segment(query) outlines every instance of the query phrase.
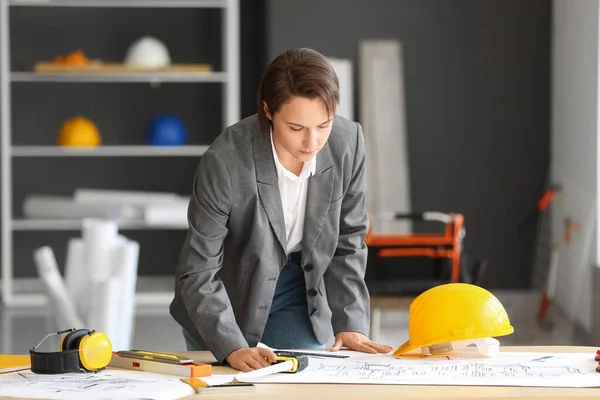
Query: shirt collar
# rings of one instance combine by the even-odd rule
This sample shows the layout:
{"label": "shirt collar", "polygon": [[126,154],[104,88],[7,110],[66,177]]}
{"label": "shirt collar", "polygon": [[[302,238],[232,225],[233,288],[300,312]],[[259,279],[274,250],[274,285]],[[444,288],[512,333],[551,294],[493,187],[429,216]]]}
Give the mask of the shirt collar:
{"label": "shirt collar", "polygon": [[273,155],[279,179],[282,175],[292,180],[302,180],[306,179],[315,174],[316,170],[316,155],[309,161],[303,163],[303,168],[300,175],[298,177],[293,173],[285,168],[281,163],[275,149],[273,140],[272,129],[270,129],[270,137]]}

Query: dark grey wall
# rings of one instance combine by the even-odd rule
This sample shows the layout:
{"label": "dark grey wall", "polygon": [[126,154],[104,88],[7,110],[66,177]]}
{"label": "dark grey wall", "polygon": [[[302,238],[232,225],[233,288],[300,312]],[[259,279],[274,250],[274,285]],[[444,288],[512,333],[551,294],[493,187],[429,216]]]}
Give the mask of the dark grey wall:
{"label": "dark grey wall", "polygon": [[466,252],[489,259],[491,265],[483,284],[488,286],[521,288],[529,285],[533,245],[535,241],[535,226],[531,225],[523,234],[516,231],[519,222],[536,201],[543,188],[549,156],[549,103],[551,2],[547,0],[338,0],[272,0],[268,3],[268,59],[291,47],[311,47],[327,55],[352,59],[356,66],[358,43],[361,38],[397,38],[403,42],[404,50],[408,131],[409,138],[412,200],[415,209],[465,213],[467,227]]}
{"label": "dark grey wall", "polygon": [[[155,88],[143,83],[108,84],[104,83],[13,83],[12,88],[13,145],[54,145],[57,131],[64,120],[75,114],[82,114],[97,123],[106,144],[144,144],[144,127],[155,113],[177,113],[187,125],[190,144],[210,144],[221,130],[221,88],[219,83],[167,83]],[[54,56],[82,48],[89,57],[112,61],[121,61],[128,45],[140,36],[153,35],[165,41],[174,62],[208,62],[219,71],[221,58],[220,9],[145,9],[35,8],[11,8],[12,70],[26,67],[36,60],[51,60]],[[189,194],[199,157],[167,158],[160,157],[100,158],[15,158],[13,164],[13,204],[15,215],[20,217],[22,202],[27,193],[71,194],[76,187],[110,188],[128,190],[172,191],[182,194]],[[264,64],[264,0],[241,0],[242,117],[254,113],[256,89]],[[131,230],[122,233],[141,242],[140,275],[168,275],[172,270],[186,232],[174,230],[141,231]],[[41,245],[53,246],[62,267],[68,237],[81,236],[79,231],[59,232],[16,232],[14,236],[15,277],[36,276],[31,252]]]}

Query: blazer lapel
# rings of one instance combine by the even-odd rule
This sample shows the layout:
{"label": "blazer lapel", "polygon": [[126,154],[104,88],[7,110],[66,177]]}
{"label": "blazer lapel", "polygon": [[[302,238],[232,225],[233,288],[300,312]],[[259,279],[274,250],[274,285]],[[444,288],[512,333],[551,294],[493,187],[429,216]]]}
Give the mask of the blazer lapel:
{"label": "blazer lapel", "polygon": [[253,139],[254,154],[256,170],[258,192],[260,200],[274,232],[285,253],[286,245],[286,233],[285,224],[276,168],[273,158],[273,154],[269,136],[263,137],[257,124],[257,134],[255,133]]}
{"label": "blazer lapel", "polygon": [[328,142],[317,155],[317,164],[315,174],[308,179],[308,188],[304,227],[302,245],[302,265],[306,265],[306,260],[311,252],[318,237],[322,229],[328,212],[333,190],[334,178],[333,162]]}

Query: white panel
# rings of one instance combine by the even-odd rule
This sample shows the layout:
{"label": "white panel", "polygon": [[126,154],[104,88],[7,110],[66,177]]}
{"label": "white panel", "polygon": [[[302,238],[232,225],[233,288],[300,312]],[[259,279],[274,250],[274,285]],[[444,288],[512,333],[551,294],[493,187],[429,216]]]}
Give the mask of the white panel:
{"label": "white panel", "polygon": [[552,214],[552,229],[553,243],[562,241],[565,217],[581,223],[581,231],[574,234],[573,243],[561,250],[557,274],[556,298],[554,302],[570,319],[589,329],[592,319],[590,278],[593,259],[588,259],[589,253],[596,254],[596,242],[589,243],[590,237],[594,237],[595,223],[590,227],[589,220],[593,214],[593,203],[597,197],[598,137],[598,66],[599,0],[583,0],[574,2],[569,0],[554,0],[553,5],[552,58],[552,95],[551,170],[552,182],[562,185],[560,213]]}
{"label": "white panel", "polygon": [[354,99],[353,76],[353,67],[350,60],[330,57],[329,60],[335,70],[338,77],[340,88],[340,99],[337,111],[337,114],[350,120],[354,120]]}
{"label": "white panel", "polygon": [[411,212],[410,193],[410,179],[405,112],[403,57],[401,43],[394,40],[366,40],[361,42],[359,48],[361,97],[360,118],[364,131],[367,151],[368,173],[368,208],[371,218],[374,233],[394,233],[407,234],[412,232],[412,224],[408,221],[395,221],[382,217],[393,212]]}

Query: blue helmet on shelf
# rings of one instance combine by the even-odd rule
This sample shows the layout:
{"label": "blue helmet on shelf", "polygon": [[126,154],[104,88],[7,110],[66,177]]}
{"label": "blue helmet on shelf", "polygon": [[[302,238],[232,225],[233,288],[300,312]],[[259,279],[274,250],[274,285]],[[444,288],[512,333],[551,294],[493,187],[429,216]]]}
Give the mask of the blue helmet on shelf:
{"label": "blue helmet on shelf", "polygon": [[146,135],[147,141],[150,145],[161,146],[177,146],[184,145],[187,140],[187,132],[184,124],[180,118],[170,115],[158,115],[151,120],[148,126]]}

